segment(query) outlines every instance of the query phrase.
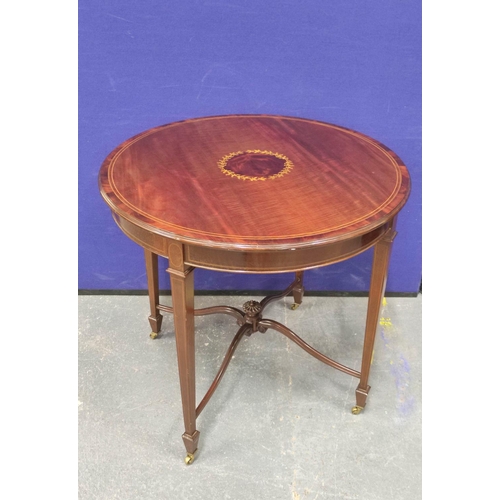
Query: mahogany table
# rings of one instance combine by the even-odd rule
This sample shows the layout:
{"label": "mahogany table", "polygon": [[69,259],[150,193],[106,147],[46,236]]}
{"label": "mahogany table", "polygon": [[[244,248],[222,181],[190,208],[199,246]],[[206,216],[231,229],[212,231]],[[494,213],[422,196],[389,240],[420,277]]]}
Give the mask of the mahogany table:
{"label": "mahogany table", "polygon": [[[186,120],[150,129],[127,140],[107,156],[98,175],[100,191],[118,225],[127,236],[144,248],[149,289],[151,338],[155,338],[160,330],[163,312],[173,313],[185,432],[182,437],[187,451],[186,464],[193,462],[199,439],[196,420],[219,384],[235,349],[243,336],[272,329],[280,332],[320,361],[359,379],[352,411],[355,415],[364,408],[370,388],[368,381],[373,349],[392,245],[395,236],[396,216],[409,197],[410,183],[408,171],[396,154],[380,143],[360,133],[331,124],[292,117],[260,115],[229,115]],[[295,308],[303,301],[303,271],[348,259],[374,246],[374,252],[363,350],[360,371],[345,366],[320,353],[284,325],[263,316],[264,309],[270,302],[293,294]],[[194,309],[193,272],[195,268],[244,273],[272,273],[295,272],[295,279],[283,293],[244,303],[242,310],[227,306]],[[194,316],[221,313],[233,316],[239,326],[210,389],[197,406],[195,391],[195,353]],[[168,258],[173,307],[159,304],[158,255]]]}

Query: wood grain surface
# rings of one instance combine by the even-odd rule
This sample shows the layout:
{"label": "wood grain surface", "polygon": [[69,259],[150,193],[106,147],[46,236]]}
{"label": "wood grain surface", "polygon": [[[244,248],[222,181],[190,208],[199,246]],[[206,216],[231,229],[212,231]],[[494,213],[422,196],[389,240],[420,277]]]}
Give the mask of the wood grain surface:
{"label": "wood grain surface", "polygon": [[[144,132],[126,141],[109,154],[101,167],[99,181],[101,194],[112,210],[121,217],[147,230],[188,244],[231,249],[261,250],[288,249],[341,241],[366,233],[384,224],[397,214],[409,197],[410,183],[408,171],[396,154],[375,140],[357,132],[331,124],[298,118],[262,115],[231,115],[195,119],[164,125]],[[229,172],[223,172],[222,164]]]}

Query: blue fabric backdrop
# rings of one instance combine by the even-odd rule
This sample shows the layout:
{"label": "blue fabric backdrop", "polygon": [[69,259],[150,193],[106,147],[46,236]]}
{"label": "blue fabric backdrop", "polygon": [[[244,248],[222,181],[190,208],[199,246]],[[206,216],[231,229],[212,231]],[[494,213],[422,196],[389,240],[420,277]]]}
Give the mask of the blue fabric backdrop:
{"label": "blue fabric backdrop", "polygon": [[[113,148],[129,137],[151,127],[192,117],[238,113],[280,114],[322,120],[351,128],[371,136],[394,150],[408,166],[412,179],[412,195],[400,215],[387,286],[389,292],[418,292],[421,277],[421,2],[396,0],[362,1],[308,0],[233,0],[229,1],[173,0],[165,1],[79,0],[79,288],[89,290],[136,290],[147,289],[142,250],[119,230],[98,191],[97,176],[102,161]],[[309,291],[368,291],[372,252],[368,252],[348,261],[306,273],[305,284]],[[239,275],[198,270],[194,281],[198,290],[249,290],[282,288],[290,280],[290,275]],[[161,288],[170,288],[165,272],[161,279]]]}

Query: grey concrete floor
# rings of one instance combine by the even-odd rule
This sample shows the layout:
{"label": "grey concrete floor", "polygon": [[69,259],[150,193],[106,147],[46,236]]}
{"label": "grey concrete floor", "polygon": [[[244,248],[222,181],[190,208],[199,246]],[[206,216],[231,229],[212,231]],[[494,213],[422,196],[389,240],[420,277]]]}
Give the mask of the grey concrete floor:
{"label": "grey concrete floor", "polygon": [[[370,379],[371,390],[365,410],[358,416],[351,414],[357,380],[314,359],[278,332],[257,333],[243,339],[220,385],[196,423],[201,434],[198,454],[192,466],[184,465],[183,424],[172,318],[165,316],[160,338],[149,339],[148,300],[145,296],[79,296],[79,480],[80,500],[137,499],[271,499],[275,500],[358,499],[410,500],[421,499],[421,298],[387,298],[382,309]],[[290,311],[291,297],[269,305],[264,316],[281,321],[321,352],[355,369],[359,370],[367,299],[306,297],[298,310]],[[196,318],[197,394],[198,402],[209,387],[237,327],[233,318],[221,314]],[[196,297],[196,308],[219,304],[240,305],[251,297],[202,297]],[[162,297],[162,303],[168,304],[171,297]]]}

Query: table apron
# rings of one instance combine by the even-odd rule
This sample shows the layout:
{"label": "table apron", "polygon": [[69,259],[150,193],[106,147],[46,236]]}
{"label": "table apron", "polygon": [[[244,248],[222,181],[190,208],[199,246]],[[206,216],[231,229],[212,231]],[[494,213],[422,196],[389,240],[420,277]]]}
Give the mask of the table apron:
{"label": "table apron", "polygon": [[369,248],[385,235],[388,227],[383,226],[369,233],[347,240],[330,244],[290,250],[262,251],[236,251],[194,246],[188,245],[186,251],[186,264],[201,268],[239,273],[275,273],[297,271],[320,267],[338,262],[354,256]]}
{"label": "table apron", "polygon": [[[205,269],[241,273],[275,273],[296,271],[320,267],[345,260],[365,251],[379,241],[390,229],[391,220],[385,224],[364,234],[340,241],[321,245],[291,249],[265,251],[231,250],[220,248],[184,244],[185,254],[185,264]],[[169,258],[169,246],[174,240],[152,232],[131,222],[117,214],[113,212],[113,217],[118,225],[127,236],[140,245],[158,255]]]}

